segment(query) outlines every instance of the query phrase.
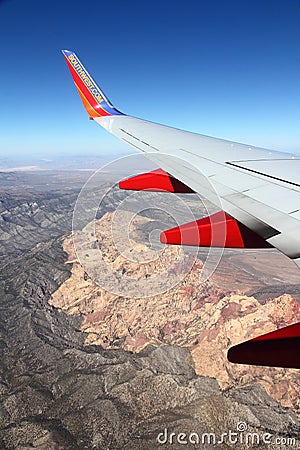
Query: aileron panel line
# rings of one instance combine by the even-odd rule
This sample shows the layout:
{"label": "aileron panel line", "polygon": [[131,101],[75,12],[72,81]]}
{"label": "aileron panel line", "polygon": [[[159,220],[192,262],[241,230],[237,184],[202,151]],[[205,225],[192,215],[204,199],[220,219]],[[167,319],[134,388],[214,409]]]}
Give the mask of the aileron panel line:
{"label": "aileron panel line", "polygon": [[246,167],[245,166],[236,164],[237,163],[229,162],[227,160],[226,164],[246,171],[272,179],[278,181],[289,184],[293,186],[295,186],[300,187],[300,183],[293,182],[283,178],[277,177],[261,171]]}

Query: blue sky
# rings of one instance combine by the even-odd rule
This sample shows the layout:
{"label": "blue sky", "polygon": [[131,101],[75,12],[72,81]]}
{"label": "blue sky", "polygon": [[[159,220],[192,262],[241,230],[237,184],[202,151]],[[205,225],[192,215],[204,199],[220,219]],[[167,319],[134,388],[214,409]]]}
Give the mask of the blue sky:
{"label": "blue sky", "polygon": [[1,52],[0,91],[0,155],[38,155],[42,157],[117,152],[127,152],[127,148],[95,123],[89,121],[78,96],[60,50],[65,49],[74,50],[103,90],[117,108],[126,113],[164,124],[218,137],[281,150],[300,151],[300,0],[206,1],[161,1],[141,2],[115,0],[110,2],[95,1],[83,2],[70,1],[0,0],[0,48]]}

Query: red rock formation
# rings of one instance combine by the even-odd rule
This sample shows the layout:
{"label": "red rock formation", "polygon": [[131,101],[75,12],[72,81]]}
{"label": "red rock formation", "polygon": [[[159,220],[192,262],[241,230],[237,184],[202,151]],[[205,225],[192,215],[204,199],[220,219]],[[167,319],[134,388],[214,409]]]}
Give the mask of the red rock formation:
{"label": "red rock formation", "polygon": [[[217,274],[205,283],[199,285],[199,277],[203,264],[198,258],[191,271],[177,286],[165,293],[140,299],[124,297],[112,294],[99,287],[87,276],[78,262],[73,264],[71,277],[52,295],[50,303],[70,314],[82,314],[84,318],[81,329],[87,333],[86,344],[97,344],[109,349],[121,346],[126,350],[138,352],[149,343],[157,345],[171,344],[188,347],[193,357],[197,374],[216,378],[223,389],[257,383],[262,384],[268,393],[285,405],[300,409],[299,396],[300,381],[298,370],[230,364],[227,360],[226,354],[229,347],[238,343],[300,320],[300,305],[292,296],[285,294],[261,304],[256,298],[247,296],[240,291],[233,292],[215,283]],[[118,255],[109,238],[109,233],[112,214],[107,214],[97,223],[99,245],[106,259],[118,269],[123,269],[137,279],[150,273],[156,273],[164,263],[163,258],[172,258],[176,253],[176,247],[169,247],[162,257],[156,259],[147,265],[133,262]],[[64,240],[64,249],[69,255],[68,260],[75,260],[75,254],[71,237]],[[136,252],[149,252],[149,249],[141,244],[135,244]],[[138,218],[141,223],[150,219]]]}

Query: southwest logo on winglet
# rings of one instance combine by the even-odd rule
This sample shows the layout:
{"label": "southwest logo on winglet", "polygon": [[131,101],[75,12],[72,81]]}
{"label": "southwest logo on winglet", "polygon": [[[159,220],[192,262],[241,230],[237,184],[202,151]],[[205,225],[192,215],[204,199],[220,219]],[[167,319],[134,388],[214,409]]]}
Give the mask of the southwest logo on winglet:
{"label": "southwest logo on winglet", "polygon": [[91,119],[98,117],[114,115],[124,115],[115,108],[113,106],[105,96],[84,67],[75,53],[64,49],[62,52],[65,58],[75,84],[83,104]]}
{"label": "southwest logo on winglet", "polygon": [[103,103],[103,99],[101,95],[80,63],[74,54],[69,54],[68,59],[80,77],[84,83],[88,88],[94,97],[99,103]]}

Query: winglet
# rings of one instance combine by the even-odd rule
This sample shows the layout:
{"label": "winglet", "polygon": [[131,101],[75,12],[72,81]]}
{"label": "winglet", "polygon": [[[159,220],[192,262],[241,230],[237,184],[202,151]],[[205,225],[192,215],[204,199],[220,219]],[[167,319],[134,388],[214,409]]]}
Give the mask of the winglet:
{"label": "winglet", "polygon": [[98,117],[116,115],[123,115],[122,113],[113,107],[113,106],[91,77],[74,52],[66,50],[61,50],[64,56],[83,104],[91,120],[92,118]]}

